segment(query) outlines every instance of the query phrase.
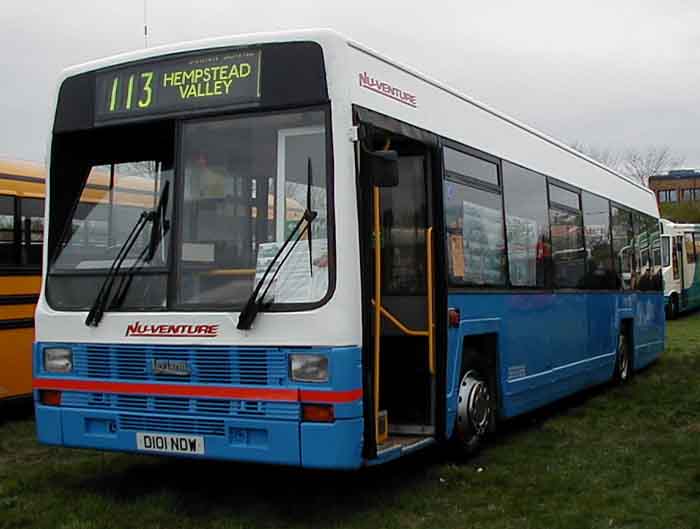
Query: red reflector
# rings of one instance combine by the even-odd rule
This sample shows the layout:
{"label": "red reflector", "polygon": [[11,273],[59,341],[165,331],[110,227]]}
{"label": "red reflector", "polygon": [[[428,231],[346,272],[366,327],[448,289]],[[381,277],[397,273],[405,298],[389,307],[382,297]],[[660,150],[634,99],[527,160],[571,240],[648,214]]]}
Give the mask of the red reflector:
{"label": "red reflector", "polygon": [[449,326],[452,327],[459,327],[460,320],[461,318],[459,309],[451,308],[448,311],[448,318]]}
{"label": "red reflector", "polygon": [[45,405],[56,406],[61,406],[61,392],[53,390],[40,390],[40,402]]}
{"label": "red reflector", "polygon": [[302,420],[308,422],[334,422],[334,410],[332,405],[303,404],[302,407]]}

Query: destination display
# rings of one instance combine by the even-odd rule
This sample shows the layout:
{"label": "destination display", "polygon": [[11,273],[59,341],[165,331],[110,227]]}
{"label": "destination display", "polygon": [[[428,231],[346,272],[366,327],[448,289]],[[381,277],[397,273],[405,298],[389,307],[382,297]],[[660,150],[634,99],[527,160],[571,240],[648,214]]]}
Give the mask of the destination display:
{"label": "destination display", "polygon": [[261,49],[218,51],[126,67],[98,74],[96,80],[95,123],[113,120],[143,117],[157,114],[227,106],[257,101],[260,97]]}

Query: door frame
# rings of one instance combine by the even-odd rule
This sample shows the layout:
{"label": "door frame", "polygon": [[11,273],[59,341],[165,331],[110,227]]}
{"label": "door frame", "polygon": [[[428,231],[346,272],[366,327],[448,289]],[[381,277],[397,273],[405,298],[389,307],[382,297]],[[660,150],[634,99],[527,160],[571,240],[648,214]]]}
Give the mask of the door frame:
{"label": "door frame", "polygon": [[376,419],[374,411],[373,370],[374,350],[373,346],[372,317],[373,255],[369,242],[371,238],[362,235],[372,231],[372,185],[363,185],[361,174],[361,161],[362,155],[360,142],[366,137],[366,126],[375,127],[416,140],[426,146],[426,160],[424,165],[426,174],[426,195],[427,211],[432,228],[433,274],[434,302],[433,306],[435,362],[434,406],[435,438],[439,441],[445,440],[447,407],[444,397],[446,393],[447,339],[447,284],[445,262],[443,203],[443,178],[442,143],[437,135],[376,112],[353,105],[353,125],[358,127],[358,139],[355,143],[355,167],[360,255],[362,341],[364,431],[363,458],[372,459],[377,456],[377,442],[375,429]]}

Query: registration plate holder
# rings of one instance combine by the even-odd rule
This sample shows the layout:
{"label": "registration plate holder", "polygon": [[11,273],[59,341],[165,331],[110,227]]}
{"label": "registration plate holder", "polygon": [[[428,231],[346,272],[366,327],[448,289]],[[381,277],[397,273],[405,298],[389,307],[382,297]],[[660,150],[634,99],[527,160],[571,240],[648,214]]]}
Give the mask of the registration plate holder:
{"label": "registration plate holder", "polygon": [[199,436],[150,432],[136,432],[136,439],[137,451],[164,453],[187,455],[205,455],[204,436]]}

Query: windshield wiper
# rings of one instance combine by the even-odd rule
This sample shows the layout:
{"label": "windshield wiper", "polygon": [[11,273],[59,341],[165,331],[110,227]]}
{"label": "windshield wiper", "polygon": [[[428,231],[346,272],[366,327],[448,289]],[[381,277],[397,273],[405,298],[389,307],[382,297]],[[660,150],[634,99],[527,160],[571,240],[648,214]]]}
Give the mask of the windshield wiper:
{"label": "windshield wiper", "polygon": [[142,266],[143,262],[151,262],[160,239],[161,223],[166,232],[169,227],[167,221],[163,217],[167,206],[169,182],[165,181],[156,209],[148,211],[143,211],[116,256],[85,320],[87,326],[97,327],[102,319],[108,304],[116,278],[126,258],[148,222],[153,222],[151,234],[149,242],[136,259],[119,285],[114,301],[122,302],[129,286],[134,273],[138,267]]}
{"label": "windshield wiper", "polygon": [[[249,330],[259,312],[268,308],[271,303],[265,303],[266,296],[271,286],[274,282],[279,272],[301,238],[306,232],[309,242],[309,264],[312,268],[312,260],[311,225],[314,219],[318,216],[318,212],[311,210],[311,193],[312,171],[311,159],[308,157],[307,170],[307,191],[306,210],[267,266],[262,276],[255,286],[251,295],[246,302],[239,316],[237,330]],[[270,278],[261,296],[258,295],[265,284],[267,278],[277,261],[284,254],[284,256]],[[291,240],[294,241],[285,255],[284,252]]]}
{"label": "windshield wiper", "polygon": [[159,244],[168,232],[170,227],[170,222],[165,217],[167,209],[168,199],[169,181],[165,181],[160,197],[155,209],[153,210],[154,214],[152,221],[150,238],[148,243],[134,261],[131,266],[122,277],[120,282],[108,308],[114,308],[122,305],[134,277],[146,263],[150,263],[155,256]]}

